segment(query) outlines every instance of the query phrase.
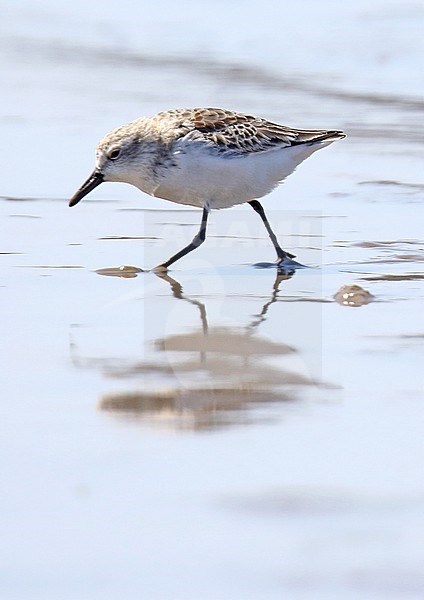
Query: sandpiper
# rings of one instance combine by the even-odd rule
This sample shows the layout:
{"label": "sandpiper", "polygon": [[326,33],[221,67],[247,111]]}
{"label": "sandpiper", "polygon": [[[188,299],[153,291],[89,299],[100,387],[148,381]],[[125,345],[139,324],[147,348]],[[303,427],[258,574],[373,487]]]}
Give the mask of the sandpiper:
{"label": "sandpiper", "polygon": [[277,253],[277,265],[293,263],[294,256],[281,248],[258,199],[266,195],[294,171],[297,166],[316,151],[346,136],[341,130],[304,130],[287,127],[257,117],[218,108],[195,108],[163,111],[151,118],[142,117],[107,134],[97,146],[95,169],[70,200],[69,206],[73,206],[102,182],[124,182],[132,184],[147,194],[181,204],[203,208],[200,230],[191,243],[156,268],[163,271],[204,242],[208,216],[211,209],[226,208],[248,202],[261,218]]}

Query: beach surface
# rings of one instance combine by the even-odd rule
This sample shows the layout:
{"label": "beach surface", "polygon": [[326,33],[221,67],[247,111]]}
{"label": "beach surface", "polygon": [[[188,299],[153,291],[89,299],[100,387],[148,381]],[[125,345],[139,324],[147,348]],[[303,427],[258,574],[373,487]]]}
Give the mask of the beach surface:
{"label": "beach surface", "polygon": [[[10,6],[0,25],[2,99],[0,288],[2,355],[2,460],[0,597],[9,600],[139,600],[352,600],[423,599],[424,469],[424,321],[423,38],[424,9],[420,2],[361,0],[354,4],[304,1],[295,5],[233,1],[137,4],[31,2],[24,0]],[[281,242],[306,268],[286,274],[254,265],[274,261],[274,251],[259,218],[248,205],[211,213],[207,242],[162,277],[148,271],[191,240],[200,223],[201,212],[154,199],[125,184],[103,184],[72,210],[67,201],[93,169],[95,144],[106,132],[137,117],[184,106],[218,106],[249,113],[295,127],[343,129],[349,137],[314,155],[262,203]]]}

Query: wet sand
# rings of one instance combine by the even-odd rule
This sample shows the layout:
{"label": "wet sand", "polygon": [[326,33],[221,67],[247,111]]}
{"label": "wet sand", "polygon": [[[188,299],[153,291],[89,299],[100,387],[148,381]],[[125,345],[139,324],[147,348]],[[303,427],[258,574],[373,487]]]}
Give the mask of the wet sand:
{"label": "wet sand", "polygon": [[[273,24],[274,5],[249,35],[242,28],[219,45],[212,39],[216,15],[195,26],[210,4],[183,7],[184,18],[192,24],[183,39],[154,7],[145,10],[142,36],[118,7],[105,9],[100,19],[94,6],[15,5],[3,22],[0,46],[4,58],[1,157],[4,168],[0,192],[3,403],[1,441],[4,490],[0,502],[3,542],[0,596],[9,599],[133,598],[203,600],[287,597],[294,600],[421,598],[424,587],[422,535],[424,483],[420,466],[424,458],[423,301],[423,107],[419,64],[423,13],[418,4],[374,2],[347,7],[324,2],[319,15],[311,2],[302,3],[321,28],[306,27],[305,47],[285,52],[279,35],[265,47],[258,36]],[[149,271],[192,238],[198,226],[200,211],[181,209],[123,185],[103,185],[73,210],[66,202],[92,167],[94,146],[105,131],[138,116],[174,106],[218,105],[250,112],[300,127],[335,127],[347,130],[348,138],[315,155],[263,202],[283,246],[308,268],[286,275],[254,265],[273,261],[273,249],[259,220],[249,206],[213,212],[207,242],[162,278]],[[299,39],[299,9],[293,6],[287,16],[288,40]],[[253,21],[256,8],[246,4],[244,17]]]}

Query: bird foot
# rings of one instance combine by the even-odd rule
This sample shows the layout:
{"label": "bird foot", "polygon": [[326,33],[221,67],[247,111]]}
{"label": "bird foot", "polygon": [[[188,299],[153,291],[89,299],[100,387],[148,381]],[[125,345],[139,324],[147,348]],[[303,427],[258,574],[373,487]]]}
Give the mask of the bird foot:
{"label": "bird foot", "polygon": [[305,265],[302,264],[292,259],[295,257],[292,254],[286,253],[286,255],[284,258],[280,258],[277,262],[277,269],[285,271],[293,269],[305,268]]}
{"label": "bird foot", "polygon": [[293,254],[283,250],[280,247],[278,250],[277,248],[278,261],[282,261],[287,259],[293,259],[297,256]]}
{"label": "bird foot", "polygon": [[150,270],[153,272],[157,274],[163,274],[167,273],[168,269],[164,264],[160,264],[162,265],[158,265],[152,269]]}

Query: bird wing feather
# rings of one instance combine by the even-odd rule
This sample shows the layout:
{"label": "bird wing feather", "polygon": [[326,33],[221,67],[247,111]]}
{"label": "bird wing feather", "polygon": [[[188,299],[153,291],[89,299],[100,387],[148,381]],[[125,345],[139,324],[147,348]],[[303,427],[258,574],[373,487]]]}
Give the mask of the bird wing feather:
{"label": "bird wing feather", "polygon": [[172,131],[172,136],[176,140],[185,137],[202,142],[222,152],[241,154],[248,154],[296,145],[317,143],[332,138],[337,139],[345,136],[341,131],[313,130],[303,130],[291,128],[249,115],[222,109],[212,108],[195,108],[193,109],[177,109],[160,113],[154,118],[163,123],[167,122],[168,131]]}

